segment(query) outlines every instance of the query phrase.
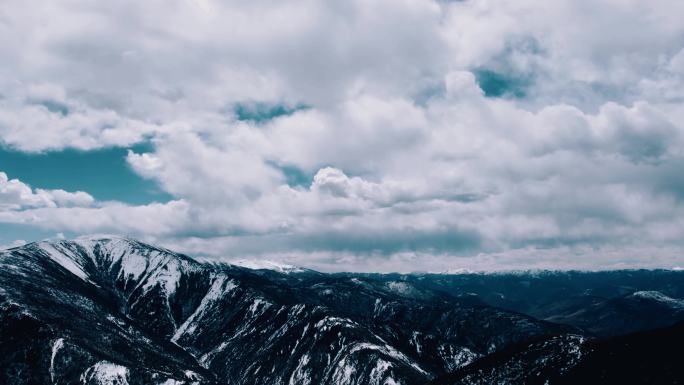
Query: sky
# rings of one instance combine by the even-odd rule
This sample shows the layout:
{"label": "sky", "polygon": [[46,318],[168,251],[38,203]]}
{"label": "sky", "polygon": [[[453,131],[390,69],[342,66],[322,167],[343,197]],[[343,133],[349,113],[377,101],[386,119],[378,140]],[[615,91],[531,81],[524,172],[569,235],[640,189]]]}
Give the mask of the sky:
{"label": "sky", "polygon": [[92,234],[112,234],[136,238],[209,260],[266,259],[328,271],[442,271],[457,270],[671,268],[684,266],[684,2],[671,0],[499,0],[438,0],[255,1],[183,0],[113,1],[59,0],[34,2],[3,0],[0,17],[0,246],[9,247],[45,238],[69,238]]}

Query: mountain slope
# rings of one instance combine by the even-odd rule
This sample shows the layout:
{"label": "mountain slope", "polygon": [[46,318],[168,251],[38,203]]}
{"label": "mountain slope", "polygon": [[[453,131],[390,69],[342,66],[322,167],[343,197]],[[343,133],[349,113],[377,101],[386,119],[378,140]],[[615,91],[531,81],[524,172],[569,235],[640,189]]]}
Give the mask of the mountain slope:
{"label": "mountain slope", "polygon": [[[289,271],[285,274],[226,265],[199,263],[185,256],[128,239],[106,238],[36,243],[0,252],[0,339],[5,354],[0,359],[4,383],[168,384],[172,383],[371,384],[383,385],[420,383],[463,366],[484,355],[534,337],[570,331],[569,328],[431,290],[415,290],[400,284],[387,285],[372,279],[331,276],[309,271]],[[17,340],[19,330],[28,337]]]}
{"label": "mountain slope", "polygon": [[[684,313],[681,306],[684,295],[684,271],[666,270],[618,270],[593,272],[581,271],[545,271],[485,273],[463,273],[451,275],[437,274],[413,274],[409,275],[389,274],[364,274],[363,276],[381,283],[401,282],[419,292],[439,292],[458,298],[526,314],[535,318],[568,325],[581,329],[583,333],[599,337],[616,335],[669,326],[684,319]],[[341,276],[356,276],[346,273]]]}
{"label": "mountain slope", "polygon": [[[127,375],[143,383],[149,383],[156,377],[161,383],[167,379],[187,380],[197,377],[211,383],[212,374],[197,363],[192,356],[163,337],[166,318],[159,317],[153,306],[149,306],[148,323],[136,322],[136,314],[155,301],[155,297],[165,296],[170,274],[177,262],[192,264],[161,250],[146,247],[134,242],[126,242],[127,251],[119,250],[120,242],[107,244],[111,249],[106,251],[101,243],[80,242],[36,243],[0,254],[0,296],[3,325],[2,347],[10,351],[30,351],[36,356],[9,357],[5,355],[0,358],[9,378],[8,383],[78,383],[97,383],[98,378],[107,378],[109,372],[131,372]],[[31,338],[15,339],[11,327],[28,328],[27,333]],[[130,260],[124,264],[120,257]]]}
{"label": "mountain slope", "polygon": [[621,384],[684,384],[684,369],[681,350],[684,345],[684,323],[679,323],[672,326],[665,328],[634,333],[621,336],[587,342],[587,353],[583,359],[556,382],[560,385],[565,385],[586,383]]}
{"label": "mountain slope", "polygon": [[572,325],[598,336],[613,336],[631,333],[638,331],[667,327],[678,321],[684,320],[684,300],[673,299],[657,291],[637,291],[627,295],[605,299],[593,298],[588,301],[578,298],[570,307],[565,300],[557,307],[547,313],[552,315],[543,318],[549,321]]}
{"label": "mountain slope", "polygon": [[431,382],[430,385],[536,384],[561,385],[584,384],[684,384],[684,368],[681,364],[681,348],[684,343],[684,323],[678,323],[670,327],[601,339],[588,339],[578,336],[566,335],[542,338],[538,340],[513,346],[477,361],[453,373],[445,375]]}
{"label": "mountain slope", "polygon": [[479,360],[452,373],[447,374],[432,381],[430,385],[473,385],[502,384],[521,384],[538,385],[551,384],[550,379],[561,377],[579,363],[586,353],[585,338],[577,335],[568,334],[541,338],[514,345]]}

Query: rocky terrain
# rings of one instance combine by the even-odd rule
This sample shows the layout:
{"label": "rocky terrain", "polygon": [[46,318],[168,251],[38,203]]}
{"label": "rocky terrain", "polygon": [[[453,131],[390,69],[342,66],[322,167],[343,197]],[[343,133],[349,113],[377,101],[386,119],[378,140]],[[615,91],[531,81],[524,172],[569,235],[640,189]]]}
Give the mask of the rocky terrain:
{"label": "rocky terrain", "polygon": [[83,238],[71,241],[38,242],[0,252],[0,384],[319,384],[392,385],[399,384],[530,383],[579,377],[594,370],[591,362],[605,360],[606,350],[622,346],[609,336],[669,326],[684,318],[682,300],[684,273],[668,271],[591,273],[529,272],[502,274],[416,274],[406,275],[348,274],[324,274],[305,269],[271,263],[245,261],[234,264],[201,263],[171,251],[124,238]]}

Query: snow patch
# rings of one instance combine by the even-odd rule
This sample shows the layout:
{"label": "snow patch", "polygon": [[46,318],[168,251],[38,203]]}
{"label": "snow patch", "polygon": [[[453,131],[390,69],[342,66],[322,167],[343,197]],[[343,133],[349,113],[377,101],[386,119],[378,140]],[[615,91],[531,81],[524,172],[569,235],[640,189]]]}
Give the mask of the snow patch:
{"label": "snow patch", "polygon": [[325,332],[329,330],[335,326],[348,327],[356,327],[357,325],[355,322],[347,318],[334,317],[330,316],[326,316],[326,317],[322,319],[315,324],[315,328]]}
{"label": "snow patch", "polygon": [[167,294],[175,292],[181,277],[181,273],[178,262],[173,260],[169,260],[157,269],[155,269],[155,276],[148,278],[142,288],[144,292],[155,286],[160,284]]}
{"label": "snow patch", "polygon": [[237,286],[233,280],[229,280],[224,276],[220,275],[214,279],[211,286],[195,310],[177,330],[171,339],[171,341],[175,343],[185,334],[192,334],[196,328],[196,321],[202,317],[206,313],[208,308],[225,294],[236,288]]}
{"label": "snow patch", "polygon": [[357,343],[350,349],[349,353],[350,355],[358,351],[363,350],[374,350],[391,357],[407,365],[412,367],[416,370],[422,374],[427,376],[429,374],[421,368],[414,362],[405,355],[399,351],[388,345],[382,346],[377,345],[369,343]]}
{"label": "snow patch", "polygon": [[684,309],[684,300],[672,298],[658,291],[636,291],[631,296],[644,299],[648,299],[653,300],[674,308]]}
{"label": "snow patch", "polygon": [[[380,359],[378,359],[375,366],[372,370],[369,376],[369,385],[384,385],[381,382],[384,376],[385,372],[387,372],[393,366],[390,362]],[[384,383],[387,384],[387,381]]]}
{"label": "snow patch", "polygon": [[232,260],[228,262],[229,264],[254,270],[269,270],[276,271],[282,273],[298,273],[305,272],[306,269],[296,266],[273,261],[267,260],[257,260],[239,259],[237,260]]}
{"label": "snow patch", "polygon": [[214,356],[223,351],[229,346],[229,343],[224,341],[220,345],[208,352],[201,356],[198,361],[199,361],[200,365],[206,368],[208,368]]}
{"label": "snow patch", "polygon": [[289,380],[288,385],[307,385],[311,384],[311,379],[309,375],[309,371],[305,369],[310,360],[308,354],[304,354],[300,359],[297,366],[293,372]]}
{"label": "snow patch", "polygon": [[99,361],[84,372],[81,376],[81,382],[84,384],[88,384],[93,383],[99,385],[128,385],[129,368],[112,363],[108,361]]}
{"label": "snow patch", "polygon": [[337,367],[332,377],[334,384],[352,384],[353,382],[352,377],[355,371],[355,367],[349,364],[344,360],[339,362]]}
{"label": "snow patch", "polygon": [[67,256],[64,250],[60,250],[54,244],[47,242],[41,242],[40,247],[51,259],[67,270],[74,275],[87,282],[91,282],[82,267],[73,260]]}
{"label": "snow patch", "polygon": [[252,316],[263,313],[266,309],[270,307],[272,304],[260,298],[256,298],[251,305],[250,304],[249,310]]}
{"label": "snow patch", "polygon": [[415,346],[417,354],[421,354],[422,352],[422,347],[420,342],[419,337],[421,333],[416,331],[415,330],[412,334],[411,340],[410,341],[411,345]]}
{"label": "snow patch", "polygon": [[414,293],[416,291],[414,287],[409,284],[405,282],[397,281],[391,281],[386,283],[386,287],[390,290],[403,295],[408,295]]}
{"label": "snow patch", "polygon": [[64,339],[62,338],[58,338],[53,344],[51,354],[50,364],[50,368],[49,370],[51,378],[51,382],[54,383],[55,381],[55,373],[54,369],[55,359],[60,349],[64,348]]}
{"label": "snow patch", "polygon": [[471,363],[476,359],[480,357],[480,355],[465,347],[460,347],[449,344],[440,344],[438,348],[438,353],[447,368],[447,371],[452,372],[465,366]]}
{"label": "snow patch", "polygon": [[187,370],[184,372],[185,378],[191,381],[199,381],[201,378],[197,373],[191,370]]}

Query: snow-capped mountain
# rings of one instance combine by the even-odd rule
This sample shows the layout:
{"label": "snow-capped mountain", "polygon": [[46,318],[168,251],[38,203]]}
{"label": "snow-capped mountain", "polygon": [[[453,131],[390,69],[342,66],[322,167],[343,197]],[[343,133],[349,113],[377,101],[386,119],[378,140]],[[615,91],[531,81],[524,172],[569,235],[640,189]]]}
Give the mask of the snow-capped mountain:
{"label": "snow-capped mountain", "polygon": [[302,273],[307,271],[307,269],[292,265],[273,261],[265,260],[243,259],[230,260],[229,263],[230,264],[254,270],[270,270],[282,273]]}
{"label": "snow-capped mountain", "polygon": [[4,366],[12,369],[12,382],[21,383],[21,377],[36,383],[177,383],[215,383],[367,384],[418,383],[460,366],[507,343],[561,330],[561,327],[518,314],[487,307],[476,307],[448,297],[424,303],[398,294],[392,288],[376,287],[371,282],[316,276],[271,280],[250,270],[232,265],[201,264],[188,257],[135,241],[115,238],[35,243],[3,252],[0,258],[0,278],[4,331],[9,327],[30,328],[31,337],[18,341],[3,335],[3,346],[32,355],[31,361],[4,356]]}
{"label": "snow-capped mountain", "polygon": [[[490,302],[501,297],[480,289],[485,286],[497,292],[502,288],[492,283],[481,287],[472,284],[466,274],[454,277],[422,275],[324,274],[301,268],[269,264],[230,264],[200,263],[186,256],[129,239],[96,237],[65,241],[38,242],[0,252],[0,383],[13,384],[303,384],[367,385],[422,384],[483,362],[486,358],[520,346],[535,346],[544,340],[541,356],[524,351],[518,357],[531,362],[546,362],[572,367],[575,352],[588,341],[585,331],[574,326],[545,321]],[[674,306],[679,300],[645,286],[635,289],[630,295],[641,300]],[[477,273],[475,280],[500,279]],[[516,275],[518,281],[532,278]]]}

